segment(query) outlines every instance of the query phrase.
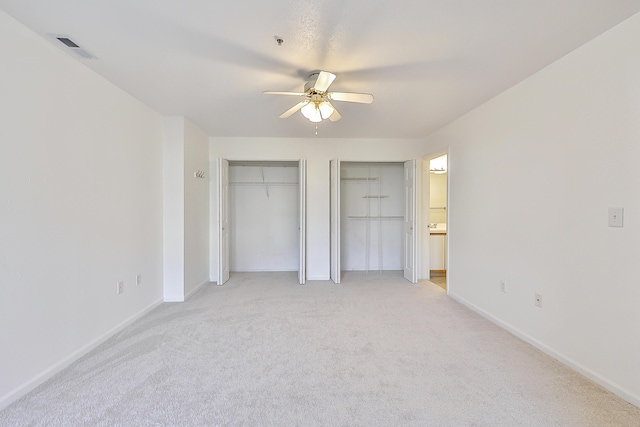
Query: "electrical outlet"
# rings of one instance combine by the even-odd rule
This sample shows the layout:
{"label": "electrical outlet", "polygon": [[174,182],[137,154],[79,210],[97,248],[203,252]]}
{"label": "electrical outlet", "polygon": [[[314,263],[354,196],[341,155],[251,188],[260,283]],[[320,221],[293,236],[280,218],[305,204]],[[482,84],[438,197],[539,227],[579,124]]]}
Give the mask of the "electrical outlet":
{"label": "electrical outlet", "polygon": [[139,286],[141,282],[141,275],[139,274],[137,275],[136,276],[136,282],[135,280],[136,286]]}
{"label": "electrical outlet", "polygon": [[538,293],[536,293],[535,296],[535,306],[542,308],[542,295]]}
{"label": "electrical outlet", "polygon": [[500,283],[500,291],[504,293],[506,293],[506,284],[504,280],[501,280]]}
{"label": "electrical outlet", "polygon": [[124,283],[123,281],[119,281],[118,283],[117,281],[117,294],[119,295],[123,293],[124,291]]}
{"label": "electrical outlet", "polygon": [[623,217],[624,209],[621,207],[617,207],[615,208],[609,208],[608,213],[608,227],[623,227]]}

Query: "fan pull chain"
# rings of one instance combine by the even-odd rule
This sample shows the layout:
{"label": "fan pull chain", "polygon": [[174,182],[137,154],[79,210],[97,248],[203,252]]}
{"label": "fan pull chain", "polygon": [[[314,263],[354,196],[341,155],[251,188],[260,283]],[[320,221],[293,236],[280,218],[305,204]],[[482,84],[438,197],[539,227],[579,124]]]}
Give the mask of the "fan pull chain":
{"label": "fan pull chain", "polygon": [[318,133],[318,124],[316,121],[315,126],[315,134],[317,137]]}

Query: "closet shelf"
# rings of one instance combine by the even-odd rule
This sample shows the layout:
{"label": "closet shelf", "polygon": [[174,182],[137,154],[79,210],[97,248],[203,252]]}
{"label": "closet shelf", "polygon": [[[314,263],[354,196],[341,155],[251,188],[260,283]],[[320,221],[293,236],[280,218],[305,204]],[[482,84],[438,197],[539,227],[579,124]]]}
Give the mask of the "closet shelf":
{"label": "closet shelf", "polygon": [[353,219],[404,219],[404,216],[366,216],[368,215],[360,216],[355,216],[349,215],[348,218]]}

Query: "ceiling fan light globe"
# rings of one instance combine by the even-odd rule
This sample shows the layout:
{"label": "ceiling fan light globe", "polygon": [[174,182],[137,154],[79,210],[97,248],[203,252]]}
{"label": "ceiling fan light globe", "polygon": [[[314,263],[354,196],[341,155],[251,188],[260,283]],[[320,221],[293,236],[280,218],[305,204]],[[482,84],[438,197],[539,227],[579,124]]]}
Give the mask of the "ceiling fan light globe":
{"label": "ceiling fan light globe", "polygon": [[310,119],[314,114],[316,109],[314,104],[312,103],[308,103],[308,104],[303,107],[302,106],[301,113],[308,119]]}
{"label": "ceiling fan light globe", "polygon": [[335,110],[333,106],[329,103],[325,101],[325,102],[320,103],[318,108],[320,112],[322,119],[327,119],[333,114]]}
{"label": "ceiling fan light globe", "polygon": [[316,123],[322,121],[322,116],[320,110],[316,104],[312,102],[310,102],[301,109],[302,114],[308,119],[312,122]]}
{"label": "ceiling fan light globe", "polygon": [[321,122],[323,119],[319,109],[317,107],[314,111],[314,113],[308,118],[311,122],[316,123]]}

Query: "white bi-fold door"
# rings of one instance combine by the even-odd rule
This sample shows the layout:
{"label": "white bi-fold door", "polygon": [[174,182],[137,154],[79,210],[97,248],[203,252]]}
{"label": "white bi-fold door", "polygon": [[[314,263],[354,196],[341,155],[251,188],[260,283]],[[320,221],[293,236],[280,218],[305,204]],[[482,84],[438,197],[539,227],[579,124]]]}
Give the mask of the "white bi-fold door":
{"label": "white bi-fold door", "polygon": [[222,285],[228,281],[230,276],[229,257],[229,162],[225,159],[219,158],[218,161],[218,277],[217,284]]}
{"label": "white bi-fold door", "polygon": [[306,160],[300,160],[298,167],[298,196],[299,216],[298,221],[299,225],[298,229],[299,239],[299,259],[298,274],[299,284],[305,284],[306,280]]}
{"label": "white bi-fold door", "polygon": [[330,274],[331,280],[335,283],[340,283],[341,276],[340,251],[340,164],[340,160],[336,159],[330,162]]}
{"label": "white bi-fold door", "polygon": [[416,252],[417,232],[416,216],[416,189],[417,185],[416,172],[416,160],[411,160],[404,163],[404,185],[405,191],[404,232],[403,270],[405,279],[413,283],[417,283]]}

